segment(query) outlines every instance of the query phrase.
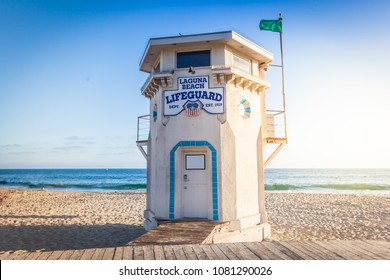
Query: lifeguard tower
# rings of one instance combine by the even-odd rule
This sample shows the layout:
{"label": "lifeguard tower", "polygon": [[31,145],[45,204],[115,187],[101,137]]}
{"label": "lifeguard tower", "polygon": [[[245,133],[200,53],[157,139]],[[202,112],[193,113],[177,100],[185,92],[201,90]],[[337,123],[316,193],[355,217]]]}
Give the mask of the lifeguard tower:
{"label": "lifeguard tower", "polygon": [[[213,242],[259,241],[270,235],[270,228],[265,207],[264,180],[264,168],[286,142],[285,134],[275,135],[275,116],[284,111],[266,111],[266,91],[270,86],[263,76],[273,58],[271,53],[233,31],[221,32],[150,39],[140,62],[140,70],[150,74],[140,92],[150,100],[150,114],[139,117],[137,144],[147,161],[147,208],[144,214],[145,220],[144,225],[147,230],[155,228],[160,220],[203,219],[226,223],[225,230],[214,234]],[[263,148],[267,143],[279,144],[273,153],[266,160],[263,155]],[[146,124],[147,132],[142,139],[141,129]]]}

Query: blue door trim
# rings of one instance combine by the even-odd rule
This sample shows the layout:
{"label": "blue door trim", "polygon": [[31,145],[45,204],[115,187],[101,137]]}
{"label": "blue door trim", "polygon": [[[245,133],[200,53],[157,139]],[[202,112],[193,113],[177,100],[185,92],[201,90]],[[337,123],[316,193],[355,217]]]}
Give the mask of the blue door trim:
{"label": "blue door trim", "polygon": [[192,147],[190,146],[200,147],[204,146],[208,148],[211,152],[212,170],[212,200],[213,218],[214,222],[219,220],[218,204],[218,189],[217,166],[217,153],[214,147],[207,141],[179,141],[173,148],[170,152],[170,183],[169,206],[169,219],[175,219],[174,209],[175,205],[175,156],[176,150],[180,147]]}

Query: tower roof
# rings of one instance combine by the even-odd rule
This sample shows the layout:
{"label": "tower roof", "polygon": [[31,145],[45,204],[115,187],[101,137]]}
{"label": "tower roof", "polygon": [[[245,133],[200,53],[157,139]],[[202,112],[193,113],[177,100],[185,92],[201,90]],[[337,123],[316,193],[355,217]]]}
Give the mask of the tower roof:
{"label": "tower roof", "polygon": [[253,42],[233,31],[226,31],[222,32],[206,33],[201,34],[183,35],[167,37],[150,38],[140,63],[140,70],[146,72],[151,72],[153,69],[153,65],[156,56],[160,53],[162,49],[171,46],[178,46],[182,47],[189,46],[198,46],[218,43],[222,43],[234,49],[236,49],[250,57],[259,61],[267,63],[271,62],[273,59],[273,54]]}

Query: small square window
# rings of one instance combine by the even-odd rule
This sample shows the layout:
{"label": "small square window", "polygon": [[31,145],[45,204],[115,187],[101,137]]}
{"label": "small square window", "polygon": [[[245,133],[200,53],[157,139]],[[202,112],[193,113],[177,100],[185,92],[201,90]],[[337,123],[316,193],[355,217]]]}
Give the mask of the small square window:
{"label": "small square window", "polygon": [[192,155],[186,155],[185,158],[185,166],[186,170],[204,170],[205,168],[205,155],[203,154],[194,154]]}

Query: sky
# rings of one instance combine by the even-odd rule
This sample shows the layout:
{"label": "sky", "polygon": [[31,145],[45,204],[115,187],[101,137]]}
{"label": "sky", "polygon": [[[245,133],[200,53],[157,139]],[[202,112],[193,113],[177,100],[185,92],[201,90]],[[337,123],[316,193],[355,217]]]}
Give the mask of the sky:
{"label": "sky", "polygon": [[[137,117],[149,113],[148,99],[140,94],[140,88],[149,75],[139,71],[139,63],[149,38],[233,30],[275,54],[275,63],[280,63],[279,34],[259,30],[258,26],[260,19],[277,19],[279,12],[283,13],[283,38],[287,111],[288,143],[271,164],[271,168],[390,168],[390,109],[390,53],[390,16],[390,2],[378,0],[300,1],[210,1],[98,1],[53,0],[18,1],[2,0],[0,4],[0,168],[145,168],[146,162],[136,146]],[[267,93],[271,105],[278,106],[276,96],[280,96],[280,70],[273,68],[266,73],[273,86]]]}

